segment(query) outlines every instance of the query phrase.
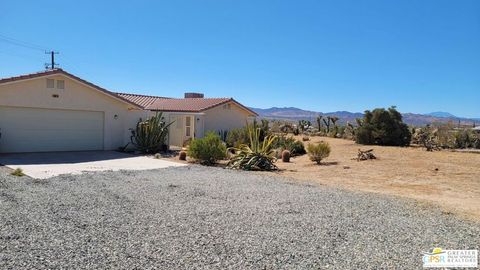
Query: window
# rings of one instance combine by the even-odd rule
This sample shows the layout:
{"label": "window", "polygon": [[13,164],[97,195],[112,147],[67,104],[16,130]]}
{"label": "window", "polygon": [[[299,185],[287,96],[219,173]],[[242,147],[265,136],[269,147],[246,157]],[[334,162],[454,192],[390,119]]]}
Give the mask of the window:
{"label": "window", "polygon": [[191,135],[191,116],[186,116],[185,119],[185,135],[186,137],[190,137]]}
{"label": "window", "polygon": [[46,82],[47,88],[54,88],[54,86],[55,80],[53,79],[46,79]]}
{"label": "window", "polygon": [[225,109],[231,109],[231,105],[229,104],[224,104],[223,107]]}
{"label": "window", "polygon": [[57,80],[57,89],[65,89],[65,81],[63,80]]}

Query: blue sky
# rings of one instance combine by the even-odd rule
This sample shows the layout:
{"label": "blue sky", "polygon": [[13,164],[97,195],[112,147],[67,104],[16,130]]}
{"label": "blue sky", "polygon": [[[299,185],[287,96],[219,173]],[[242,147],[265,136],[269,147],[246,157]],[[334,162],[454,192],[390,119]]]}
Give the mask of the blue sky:
{"label": "blue sky", "polygon": [[[341,110],[362,111],[376,107],[395,105],[403,112],[416,112],[447,111],[460,116],[480,117],[480,1],[469,0],[325,1],[233,1],[228,0],[166,1],[40,1],[2,0],[0,4],[0,78],[41,70],[48,58],[41,50],[52,48],[60,52],[57,58],[63,69],[111,90],[167,96],[181,96],[186,91],[200,91],[211,97],[232,96],[249,106],[265,108],[291,106],[325,112]],[[29,43],[29,48],[2,41],[2,37],[12,38]]]}

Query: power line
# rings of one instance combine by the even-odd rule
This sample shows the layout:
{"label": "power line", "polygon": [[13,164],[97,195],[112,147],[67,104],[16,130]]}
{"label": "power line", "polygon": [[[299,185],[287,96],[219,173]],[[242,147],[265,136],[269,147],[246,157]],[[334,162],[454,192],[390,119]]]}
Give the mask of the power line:
{"label": "power line", "polygon": [[49,50],[45,47],[32,43],[9,37],[4,35],[0,34],[0,41],[1,41],[18,46],[19,46],[30,49],[41,51],[45,51]]}
{"label": "power line", "polygon": [[43,46],[36,44],[24,41],[14,38],[6,36],[2,34],[0,34],[0,41],[1,41],[14,45],[38,51],[43,51],[46,53],[44,54],[49,54],[51,58],[50,64],[46,63],[45,64],[45,69],[54,69],[59,65],[55,63],[55,60],[54,55],[59,53],[52,50],[50,50]]}

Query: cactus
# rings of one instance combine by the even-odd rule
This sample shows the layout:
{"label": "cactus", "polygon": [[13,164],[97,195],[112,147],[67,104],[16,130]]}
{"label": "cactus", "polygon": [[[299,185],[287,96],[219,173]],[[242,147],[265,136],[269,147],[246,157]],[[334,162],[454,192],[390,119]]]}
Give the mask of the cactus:
{"label": "cactus", "polygon": [[184,151],[180,151],[179,156],[179,160],[181,160],[185,161],[187,156],[187,153]]}
{"label": "cactus", "polygon": [[286,150],[284,150],[283,152],[282,150],[281,159],[282,157],[282,162],[289,162],[290,160],[290,151]]}

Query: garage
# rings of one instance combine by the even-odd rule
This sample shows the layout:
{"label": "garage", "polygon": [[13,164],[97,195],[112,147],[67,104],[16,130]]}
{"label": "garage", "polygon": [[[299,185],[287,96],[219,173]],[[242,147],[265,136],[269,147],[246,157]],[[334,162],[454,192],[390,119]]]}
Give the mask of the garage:
{"label": "garage", "polygon": [[19,107],[0,106],[0,153],[33,152],[66,151],[104,150],[104,112],[91,111],[50,109]]}
{"label": "garage", "polygon": [[136,127],[139,118],[144,118],[149,114],[142,107],[124,98],[101,87],[60,69],[52,69],[34,73],[0,79],[0,154],[9,153],[54,152],[104,150],[117,150],[130,142],[131,129]]}

